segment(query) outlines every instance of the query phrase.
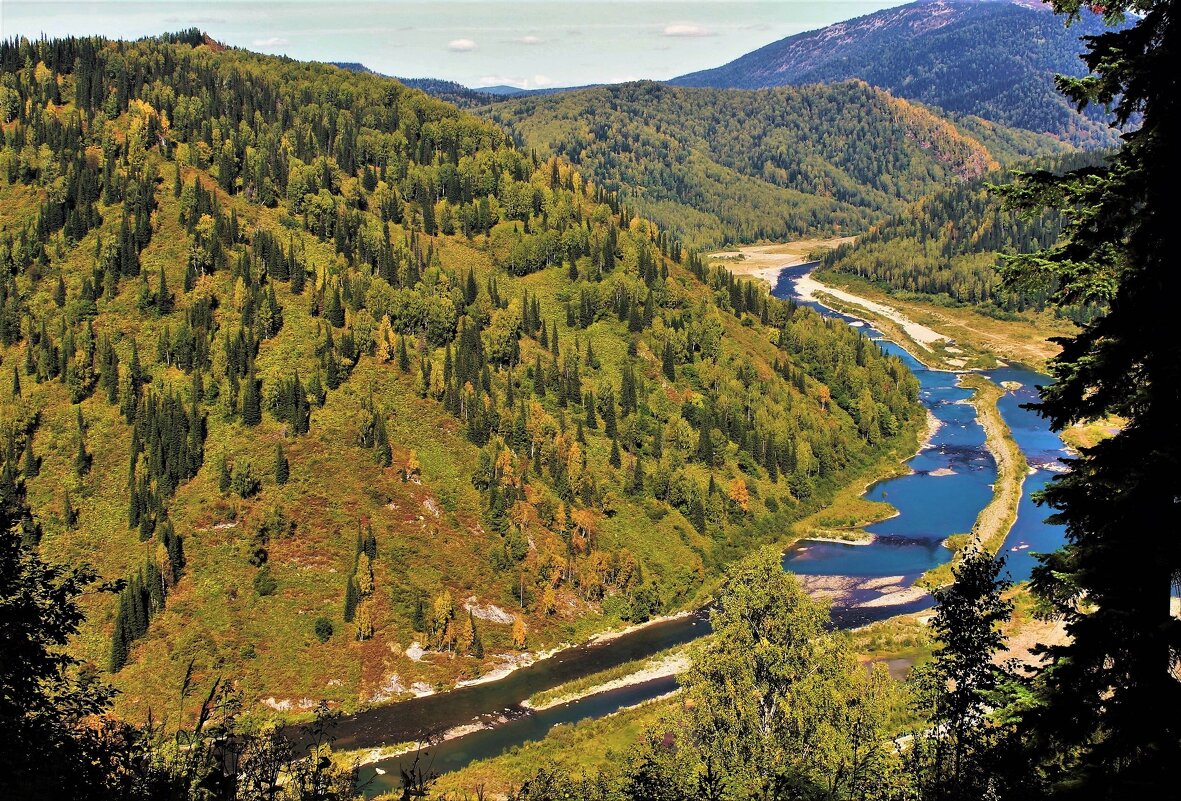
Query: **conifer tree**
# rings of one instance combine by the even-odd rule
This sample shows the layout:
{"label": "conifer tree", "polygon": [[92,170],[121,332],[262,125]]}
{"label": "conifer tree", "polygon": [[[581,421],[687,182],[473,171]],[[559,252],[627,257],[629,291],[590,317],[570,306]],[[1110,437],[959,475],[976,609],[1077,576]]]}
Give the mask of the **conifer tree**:
{"label": "conifer tree", "polygon": [[418,595],[415,600],[412,614],[411,623],[412,629],[416,632],[426,632],[427,628],[425,601],[422,595]]}
{"label": "conifer tree", "polygon": [[301,260],[295,258],[293,252],[292,260],[290,286],[291,292],[296,295],[300,295],[304,291],[306,280],[306,275],[307,269]]}
{"label": "conifer tree", "polygon": [[474,620],[474,615],[469,608],[469,624],[471,632],[471,644],[469,650],[470,655],[478,659],[482,659],[485,655],[484,648],[479,632]]}
{"label": "conifer tree", "polygon": [[255,375],[252,364],[244,380],[241,405],[241,417],[243,424],[252,427],[258,425],[261,421],[261,397],[260,382]]}
{"label": "conifer tree", "polygon": [[400,335],[398,339],[397,361],[399,370],[404,373],[408,372],[410,367],[410,363],[404,334]]}
{"label": "conifer tree", "polygon": [[86,448],[85,439],[85,429],[80,406],[77,409],[77,429],[78,448],[74,462],[74,466],[75,474],[80,477],[86,475],[90,469],[91,461],[91,456]]}
{"label": "conifer tree", "polygon": [[[1127,422],[1113,437],[1083,451],[1043,492],[1043,500],[1056,510],[1054,520],[1066,526],[1066,547],[1043,558],[1031,581],[1037,595],[1066,622],[1067,642],[1044,649],[1050,660],[1040,677],[1038,707],[1025,717],[1054,778],[1097,797],[1163,797],[1176,793],[1177,764],[1181,761],[1181,686],[1176,676],[1181,640],[1181,620],[1171,614],[1170,602],[1181,567],[1181,540],[1176,536],[1177,476],[1181,474],[1181,344],[1150,322],[1171,319],[1181,279],[1170,246],[1176,235],[1175,197],[1181,127],[1176,78],[1181,35],[1176,3],[1165,0],[1114,0],[1098,6],[1110,22],[1127,18],[1125,27],[1085,39],[1087,78],[1058,78],[1059,87],[1080,110],[1089,104],[1114,109],[1112,124],[1123,130],[1121,147],[1106,163],[1059,174],[1047,171],[1027,174],[1006,190],[1007,201],[1022,208],[1058,208],[1066,217],[1065,235],[1047,250],[1013,258],[1007,269],[1012,287],[1049,289],[1056,304],[1099,303],[1107,311],[1061,343],[1064,349],[1049,364],[1054,379],[1035,408],[1059,431],[1074,423],[1119,416]],[[1074,21],[1089,7],[1078,0],[1053,0],[1052,7]]]}
{"label": "conifer tree", "polygon": [[620,468],[622,463],[618,440],[613,438],[610,452],[609,461],[610,465],[618,469]]}
{"label": "conifer tree", "polygon": [[614,394],[609,389],[602,393],[599,399],[600,408],[604,424],[604,433],[606,436],[614,439],[617,434],[616,421],[616,412]]}
{"label": "conifer tree", "polygon": [[544,397],[546,393],[546,383],[544,373],[542,366],[540,354],[538,354],[535,361],[533,379],[534,377],[534,392],[539,397]]}
{"label": "conifer tree", "polygon": [[286,484],[289,478],[289,463],[281,444],[276,444],[275,461],[275,480],[278,485],[282,485]]}
{"label": "conifer tree", "polygon": [[231,485],[232,477],[229,465],[224,455],[219,460],[219,477],[218,482],[219,492],[223,494],[228,492]]}
{"label": "conifer tree", "polygon": [[78,514],[77,509],[73,506],[68,488],[64,493],[63,504],[63,518],[67,528],[72,530],[76,528],[78,520]]}
{"label": "conifer tree", "polygon": [[325,319],[329,321],[334,327],[339,328],[344,326],[345,320],[345,312],[342,304],[339,286],[335,286],[328,298],[324,314]]}
{"label": "conifer tree", "polygon": [[633,494],[638,494],[644,491],[644,478],[643,461],[641,456],[637,454],[634,461],[633,471],[628,486],[628,491]]}
{"label": "conifer tree", "polygon": [[24,452],[24,459],[23,472],[25,479],[30,479],[39,475],[40,469],[40,459],[34,454],[32,432],[26,438],[26,442]]}
{"label": "conifer tree", "polygon": [[375,440],[373,451],[376,462],[383,467],[390,467],[393,461],[391,444],[389,438],[384,415],[378,414],[376,420]]}
{"label": "conifer tree", "polygon": [[354,576],[350,574],[346,586],[343,614],[343,619],[347,622],[353,622],[360,596]]}
{"label": "conifer tree", "polygon": [[666,341],[663,351],[662,360],[662,371],[665,377],[671,382],[676,382],[676,377],[675,366],[672,346],[670,342]]}

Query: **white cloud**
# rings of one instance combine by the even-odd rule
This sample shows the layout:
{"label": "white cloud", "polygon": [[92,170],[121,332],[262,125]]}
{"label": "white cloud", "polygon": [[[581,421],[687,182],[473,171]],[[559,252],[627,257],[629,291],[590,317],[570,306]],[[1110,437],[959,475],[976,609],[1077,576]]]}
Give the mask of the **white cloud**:
{"label": "white cloud", "polygon": [[476,42],[470,39],[464,38],[451,40],[448,44],[448,49],[454,52],[466,52],[476,50],[477,46]]}
{"label": "white cloud", "polygon": [[551,85],[554,81],[549,77],[542,74],[533,75],[532,84],[535,87],[543,87]]}
{"label": "white cloud", "polygon": [[275,36],[266,38],[258,39],[253,40],[252,45],[258,47],[274,47],[286,45],[288,44],[288,39]]}
{"label": "white cloud", "polygon": [[713,32],[704,26],[693,23],[672,23],[664,27],[662,35],[666,37],[685,38],[692,38],[714,36]]}
{"label": "white cloud", "polygon": [[545,40],[539,37],[532,35],[525,35],[527,36],[520,37],[514,40],[515,43],[525,45],[535,45],[542,44]]}

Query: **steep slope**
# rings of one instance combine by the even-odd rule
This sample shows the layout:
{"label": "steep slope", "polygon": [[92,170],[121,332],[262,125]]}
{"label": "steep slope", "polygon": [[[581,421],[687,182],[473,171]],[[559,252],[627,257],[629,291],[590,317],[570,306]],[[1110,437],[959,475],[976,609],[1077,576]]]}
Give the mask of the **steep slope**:
{"label": "steep slope", "polygon": [[[1004,182],[1006,175],[998,173],[983,179],[940,188],[872,228],[854,243],[844,245],[824,255],[820,277],[831,277],[841,274],[859,277],[893,294],[940,304],[970,307],[1003,321],[1026,312],[1041,312],[1046,308],[1049,286],[1005,287],[998,272],[1005,254],[1026,253],[1052,246],[1062,234],[1061,216],[1048,212],[1032,217],[1004,208],[998,195],[987,187],[987,182]],[[1091,150],[1042,163],[1041,168],[1056,170],[1073,169],[1098,161],[1103,156]],[[1091,308],[1055,307],[1055,313],[1083,323],[1095,313]]]}
{"label": "steep slope", "polygon": [[926,109],[859,82],[755,91],[676,88],[644,82],[510,100],[480,112],[511,130],[521,143],[542,153],[562,155],[612,189],[622,192],[641,212],[695,246],[818,233],[857,231],[944,182],[976,177],[998,165],[986,141],[1006,157],[1042,151],[1048,142],[1031,134],[1008,131],[982,121],[972,132]]}
{"label": "steep slope", "polygon": [[247,704],[298,712],[321,697],[346,708],[450,685],[512,662],[519,653],[699,600],[727,562],[755,543],[776,540],[840,484],[911,436],[919,421],[914,378],[859,334],[767,296],[765,289],[706,268],[675,240],[559,159],[537,160],[512,146],[504,131],[386,78],[211,46],[195,30],[163,40],[113,42],[97,38],[0,43],[3,146],[0,150],[0,438],[5,503],[33,509],[15,535],[53,561],[91,563],[124,589],[86,598],[87,620],[75,651],[122,690],[118,703],[128,715],[194,706],[179,694],[223,676]]}
{"label": "steep slope", "polygon": [[1095,110],[1079,116],[1054,88],[1053,75],[1085,75],[1080,36],[1093,35],[1104,29],[1101,17],[1086,11],[1081,21],[1069,28],[1046,8],[999,0],[924,0],[782,39],[722,66],[678,77],[669,83],[682,86],[754,88],[839,81],[856,77],[895,94],[957,113],[974,115],[1005,125],[1054,135],[1080,145],[1108,145],[1114,141]]}

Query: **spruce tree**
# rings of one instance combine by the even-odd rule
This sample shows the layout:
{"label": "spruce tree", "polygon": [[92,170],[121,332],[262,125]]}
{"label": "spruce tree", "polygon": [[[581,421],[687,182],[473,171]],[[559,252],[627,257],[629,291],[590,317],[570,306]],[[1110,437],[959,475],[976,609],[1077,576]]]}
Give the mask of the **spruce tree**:
{"label": "spruce tree", "polygon": [[620,468],[622,463],[618,440],[613,438],[610,452],[609,461],[610,465],[616,469]]}
{"label": "spruce tree", "polygon": [[356,613],[356,609],[360,596],[354,576],[350,575],[347,582],[344,601],[343,618],[346,622],[353,622]]}
{"label": "spruce tree", "polygon": [[397,361],[399,370],[404,373],[408,372],[410,367],[410,363],[404,334],[400,335],[398,341]]}
{"label": "spruce tree", "polygon": [[[1058,78],[1059,85],[1075,106],[1111,106],[1124,143],[1107,162],[1060,174],[1046,171],[1026,174],[1004,191],[1010,204],[1026,208],[1054,207],[1066,217],[1064,237],[1047,250],[1013,258],[1006,269],[1011,286],[1048,289],[1058,304],[1100,304],[1106,311],[1076,334],[1059,340],[1063,351],[1049,363],[1054,380],[1035,407],[1058,432],[1075,423],[1119,416],[1127,422],[1113,437],[1083,451],[1041,494],[1065,528],[1067,543],[1061,551],[1042,558],[1031,582],[1039,598],[1066,621],[1067,642],[1045,648],[1050,661],[1040,674],[1038,706],[1027,718],[1029,733],[1040,736],[1041,756],[1054,778],[1099,798],[1162,797],[1176,794],[1177,765],[1181,763],[1181,684],[1175,676],[1181,647],[1181,620],[1170,614],[1170,599],[1181,571],[1181,538],[1177,538],[1177,476],[1181,475],[1181,341],[1161,333],[1158,322],[1171,319],[1181,282],[1171,247],[1176,232],[1175,181],[1180,172],[1181,112],[1176,81],[1181,32],[1176,3],[1165,0],[1115,0],[1100,6],[1110,22],[1131,14],[1123,28],[1085,39],[1088,78]],[[1074,21],[1089,8],[1078,0],[1052,0],[1053,9]]]}
{"label": "spruce tree", "polygon": [[24,451],[24,459],[23,472],[25,479],[30,479],[39,475],[40,469],[40,460],[35,454],[33,448],[33,437],[31,432],[26,438],[26,443]]}
{"label": "spruce tree", "polygon": [[469,650],[470,655],[478,659],[482,659],[485,653],[478,629],[476,626],[472,610],[469,609],[469,622],[471,629],[471,644]]}
{"label": "spruce tree", "polygon": [[282,485],[286,484],[289,478],[289,463],[283,449],[282,445],[277,443],[275,453],[275,466],[274,470],[275,480],[278,485]]}
{"label": "spruce tree", "polygon": [[931,710],[928,729],[916,738],[909,765],[924,798],[981,798],[996,794],[1000,786],[997,761],[991,754],[1003,729],[983,723],[982,709],[1002,703],[998,690],[1009,678],[1006,668],[997,664],[995,657],[1005,643],[1001,628],[1008,620],[1014,604],[1003,596],[1010,585],[1001,575],[1004,563],[973,543],[966,549],[954,571],[954,582],[933,592],[937,606],[931,627],[938,641],[932,661],[915,670],[915,685],[920,691],[921,705]]}
{"label": "spruce tree", "polygon": [[219,478],[218,482],[219,492],[224,494],[229,491],[232,481],[232,477],[228,462],[223,455],[219,460]]}
{"label": "spruce tree", "polygon": [[252,427],[258,425],[261,421],[261,397],[260,382],[255,375],[252,364],[244,380],[241,405],[241,418],[243,424]]}
{"label": "spruce tree", "polygon": [[411,624],[413,631],[418,632],[426,632],[427,628],[426,614],[424,598],[419,594],[416,598],[412,613]]}
{"label": "spruce tree", "polygon": [[336,328],[343,327],[345,322],[345,313],[341,298],[339,286],[332,289],[332,291],[328,298],[324,314],[325,318]]}
{"label": "spruce tree", "polygon": [[73,506],[68,488],[64,493],[63,504],[63,518],[67,528],[72,530],[76,528],[78,520],[78,514],[77,509]]}
{"label": "spruce tree", "polygon": [[80,477],[86,475],[89,471],[91,463],[91,457],[86,448],[85,439],[85,430],[82,421],[80,409],[79,408],[78,417],[79,422],[77,435],[78,443],[78,447],[74,462],[74,466],[75,474]]}
{"label": "spruce tree", "polygon": [[546,383],[540,355],[538,354],[535,361],[533,379],[534,377],[534,392],[539,397],[544,397],[546,393]]}
{"label": "spruce tree", "polygon": [[643,461],[641,456],[637,454],[634,463],[633,470],[628,487],[628,491],[633,494],[638,494],[644,491],[644,480]]}

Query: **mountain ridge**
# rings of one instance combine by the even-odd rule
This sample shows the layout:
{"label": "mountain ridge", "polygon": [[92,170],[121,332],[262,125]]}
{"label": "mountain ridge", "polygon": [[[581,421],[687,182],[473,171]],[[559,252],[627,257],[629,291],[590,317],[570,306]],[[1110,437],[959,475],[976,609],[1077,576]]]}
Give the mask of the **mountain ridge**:
{"label": "mountain ridge", "polygon": [[682,75],[667,82],[673,85],[724,88],[762,88],[859,78],[902,97],[927,103],[953,113],[971,114],[1003,124],[1054,135],[1077,144],[1106,146],[1114,142],[1096,109],[1077,114],[1054,87],[1053,74],[1083,75],[1081,35],[1092,35],[1104,29],[1102,18],[1086,10],[1080,22],[1068,29],[1060,18],[1033,4],[994,0],[922,0],[780,39],[718,67]]}

